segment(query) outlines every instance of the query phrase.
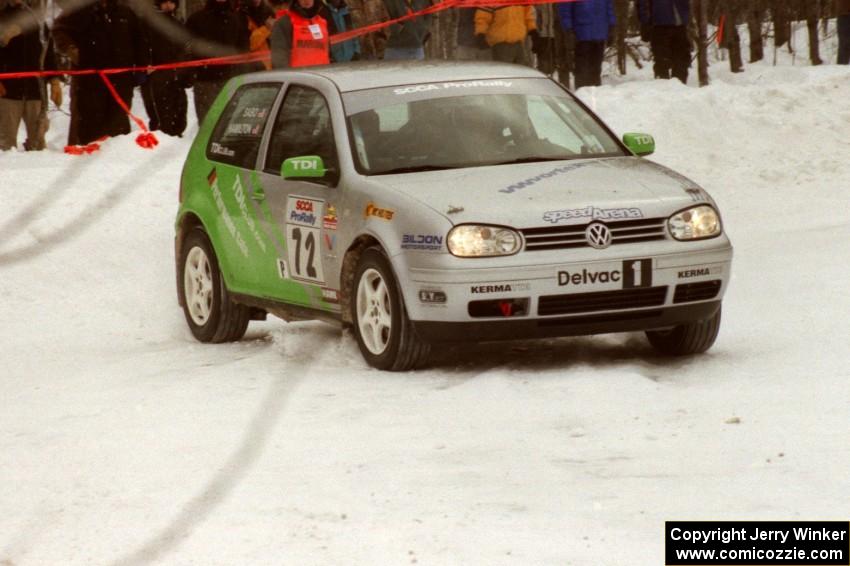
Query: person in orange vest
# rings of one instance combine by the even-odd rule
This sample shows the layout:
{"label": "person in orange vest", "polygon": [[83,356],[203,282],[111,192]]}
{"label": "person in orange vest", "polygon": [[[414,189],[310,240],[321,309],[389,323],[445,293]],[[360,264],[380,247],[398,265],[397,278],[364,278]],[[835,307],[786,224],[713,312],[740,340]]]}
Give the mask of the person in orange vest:
{"label": "person in orange vest", "polygon": [[272,68],[282,68],[329,64],[330,60],[330,45],[327,21],[319,13],[322,5],[319,0],[293,0],[289,9],[282,13],[272,29],[270,39]]}

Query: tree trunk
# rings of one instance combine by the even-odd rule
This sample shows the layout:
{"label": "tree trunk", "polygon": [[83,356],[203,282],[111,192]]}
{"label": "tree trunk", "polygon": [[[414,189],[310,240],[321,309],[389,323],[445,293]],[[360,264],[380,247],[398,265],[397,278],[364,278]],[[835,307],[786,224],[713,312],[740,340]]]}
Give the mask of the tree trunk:
{"label": "tree trunk", "polygon": [[620,75],[626,75],[626,66],[627,56],[626,37],[628,29],[629,7],[629,0],[616,0],[615,6],[616,22],[616,37],[617,65]]}
{"label": "tree trunk", "polygon": [[708,41],[707,36],[707,25],[708,19],[707,15],[708,11],[707,0],[694,0],[695,12],[697,18],[698,38],[698,74],[699,84],[701,87],[709,85],[707,45]]}
{"label": "tree trunk", "polygon": [[772,12],[774,32],[774,43],[775,47],[780,47],[789,42],[791,30],[790,26],[789,9],[785,0],[772,0]]}
{"label": "tree trunk", "polygon": [[759,7],[747,11],[747,20],[750,42],[750,55],[749,62],[753,63],[764,59],[764,47],[762,33],[762,23],[764,19],[764,11]]}
{"label": "tree trunk", "polygon": [[824,62],[820,59],[819,49],[818,21],[820,0],[809,0],[806,3],[806,17],[809,41],[809,56],[812,65],[820,65]]}

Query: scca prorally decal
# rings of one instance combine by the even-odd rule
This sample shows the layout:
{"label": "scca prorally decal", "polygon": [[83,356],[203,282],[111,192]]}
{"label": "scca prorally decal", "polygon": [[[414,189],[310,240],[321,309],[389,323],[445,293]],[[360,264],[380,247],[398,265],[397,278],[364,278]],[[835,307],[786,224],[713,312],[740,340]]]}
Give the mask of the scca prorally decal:
{"label": "scca prorally decal", "polygon": [[574,209],[569,209],[545,212],[543,216],[543,220],[554,224],[563,221],[574,219],[610,220],[633,219],[638,219],[643,217],[642,211],[637,208],[625,208],[603,209],[589,206],[584,208]]}
{"label": "scca prorally decal", "polygon": [[312,199],[306,197],[290,196],[287,202],[287,223],[310,227],[316,226],[319,219],[324,201]]}
{"label": "scca prorally decal", "polygon": [[512,81],[494,80],[477,80],[475,81],[453,82],[423,84],[394,89],[394,94],[401,95],[438,90],[475,88],[490,87],[508,87],[512,86]]}
{"label": "scca prorally decal", "polygon": [[436,235],[404,234],[402,240],[401,248],[404,249],[436,251],[443,249],[443,236]]}
{"label": "scca prorally decal", "polygon": [[557,167],[549,171],[510,185],[499,190],[499,192],[510,194],[526,188],[546,179],[582,168],[591,164],[587,162],[582,162],[565,166]]}

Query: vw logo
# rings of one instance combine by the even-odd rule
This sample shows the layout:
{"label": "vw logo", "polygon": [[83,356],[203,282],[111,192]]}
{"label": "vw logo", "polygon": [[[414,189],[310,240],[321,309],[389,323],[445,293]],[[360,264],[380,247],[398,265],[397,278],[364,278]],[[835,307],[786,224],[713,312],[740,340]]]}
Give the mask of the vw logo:
{"label": "vw logo", "polygon": [[596,249],[604,249],[610,246],[612,242],[612,236],[608,227],[601,223],[592,223],[586,228],[585,237],[590,246]]}

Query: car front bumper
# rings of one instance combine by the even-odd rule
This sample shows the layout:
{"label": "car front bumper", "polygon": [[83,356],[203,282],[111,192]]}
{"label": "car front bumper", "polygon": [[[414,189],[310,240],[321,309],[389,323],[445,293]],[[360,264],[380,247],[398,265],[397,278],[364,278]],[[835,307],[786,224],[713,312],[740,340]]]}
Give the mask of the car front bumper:
{"label": "car front bumper", "polygon": [[724,238],[697,251],[649,254],[620,257],[610,253],[597,256],[586,255],[573,261],[551,262],[555,254],[540,255],[541,263],[534,265],[497,267],[497,257],[477,269],[461,263],[464,269],[440,268],[432,263],[426,268],[411,267],[399,277],[408,315],[421,337],[431,342],[474,341],[595,334],[665,328],[709,318],[717,312],[730,278],[732,247]]}

